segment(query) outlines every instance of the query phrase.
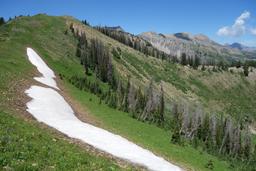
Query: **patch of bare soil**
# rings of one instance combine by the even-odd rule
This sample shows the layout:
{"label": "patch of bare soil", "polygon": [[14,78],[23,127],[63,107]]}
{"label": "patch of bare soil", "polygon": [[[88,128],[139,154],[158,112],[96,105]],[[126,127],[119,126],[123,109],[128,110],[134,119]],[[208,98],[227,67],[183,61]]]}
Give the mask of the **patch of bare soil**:
{"label": "patch of bare soil", "polygon": [[81,105],[82,104],[70,96],[69,90],[66,89],[62,83],[60,78],[58,77],[54,80],[56,80],[57,84],[60,89],[60,91],[58,91],[64,98],[72,108],[75,114],[80,120],[84,122],[89,123],[96,126],[101,127],[103,124],[93,116],[89,114],[89,113],[86,109],[86,107]]}

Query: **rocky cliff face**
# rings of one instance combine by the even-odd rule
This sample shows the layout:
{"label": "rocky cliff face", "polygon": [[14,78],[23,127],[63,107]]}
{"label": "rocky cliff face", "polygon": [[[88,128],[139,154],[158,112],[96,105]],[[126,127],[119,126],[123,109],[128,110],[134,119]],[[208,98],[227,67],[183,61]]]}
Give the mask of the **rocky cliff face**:
{"label": "rocky cliff face", "polygon": [[224,60],[237,59],[246,58],[246,54],[245,54],[239,49],[226,46],[219,44],[211,40],[206,36],[201,34],[195,35],[194,35],[187,33],[165,34],[160,34],[153,32],[145,32],[141,34],[138,36],[148,41],[155,47],[160,50],[172,55],[179,57],[180,57],[182,53],[186,53],[187,56],[191,56],[192,57],[196,55],[200,57],[203,61],[206,60],[214,60],[212,61],[220,60]]}

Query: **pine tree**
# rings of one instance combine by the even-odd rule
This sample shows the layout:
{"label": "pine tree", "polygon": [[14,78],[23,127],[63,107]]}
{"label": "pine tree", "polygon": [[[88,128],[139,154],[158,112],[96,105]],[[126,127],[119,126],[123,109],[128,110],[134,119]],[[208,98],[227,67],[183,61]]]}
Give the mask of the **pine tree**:
{"label": "pine tree", "polygon": [[180,133],[182,126],[182,115],[179,111],[178,113],[178,105],[176,104],[174,104],[173,109],[173,113],[174,117],[173,118],[175,125],[173,131],[173,133],[171,137],[171,142],[178,144],[181,143],[181,131]]}
{"label": "pine tree", "polygon": [[193,66],[194,68],[194,61],[192,57],[188,56],[187,61],[187,63],[190,65],[188,66]]}
{"label": "pine tree", "polygon": [[181,58],[181,64],[183,65],[187,65],[187,61],[186,54],[184,53],[182,53]]}
{"label": "pine tree", "polygon": [[130,77],[128,77],[127,85],[125,91],[125,95],[123,105],[123,110],[126,112],[128,112],[128,108],[129,104],[128,98],[130,87],[131,86],[130,83]]}
{"label": "pine tree", "polygon": [[6,23],[5,22],[5,21],[3,17],[0,17],[0,26]]}
{"label": "pine tree", "polygon": [[136,105],[136,110],[137,114],[141,114],[142,113],[144,108],[145,108],[145,97],[142,92],[140,86],[139,89],[138,89],[136,94],[138,94],[136,96],[138,100],[137,104]]}
{"label": "pine tree", "polygon": [[249,74],[249,68],[247,63],[245,63],[243,67],[244,72],[243,70],[245,76],[247,77]]}
{"label": "pine tree", "polygon": [[161,90],[160,99],[159,114],[159,119],[158,123],[159,125],[163,123],[164,121],[164,107],[165,109],[164,94],[163,86],[161,83]]}
{"label": "pine tree", "polygon": [[200,59],[196,54],[193,64],[193,68],[196,69],[197,69],[200,64]]}
{"label": "pine tree", "polygon": [[202,125],[202,140],[205,144],[208,149],[211,144],[210,143],[210,134],[209,136],[210,130],[210,123],[208,114],[205,114],[204,119]]}
{"label": "pine tree", "polygon": [[89,25],[87,26],[91,25],[87,22],[86,18],[85,20],[82,20],[82,23],[85,25]]}

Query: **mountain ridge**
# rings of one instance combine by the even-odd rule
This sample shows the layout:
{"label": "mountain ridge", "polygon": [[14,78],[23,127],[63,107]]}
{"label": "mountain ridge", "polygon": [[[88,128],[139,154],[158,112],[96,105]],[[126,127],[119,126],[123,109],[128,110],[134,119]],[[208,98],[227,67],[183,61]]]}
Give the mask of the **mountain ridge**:
{"label": "mountain ridge", "polygon": [[210,39],[206,36],[202,34],[191,35],[191,34],[185,33],[165,34],[160,34],[165,36],[164,37],[159,34],[155,32],[144,32],[138,35],[138,36],[148,41],[156,48],[165,52],[166,53],[180,57],[181,53],[185,53],[189,56],[193,56],[197,55],[199,56],[204,60],[210,59],[215,60],[223,60],[227,61],[232,60],[242,60],[248,57],[246,55],[242,50],[231,48],[232,47],[222,45]]}
{"label": "mountain ridge", "polygon": [[243,44],[241,43],[235,42],[231,44],[226,44],[225,46],[235,49],[239,49],[238,50],[251,52],[256,51],[256,47],[254,47],[250,46],[250,47]]}

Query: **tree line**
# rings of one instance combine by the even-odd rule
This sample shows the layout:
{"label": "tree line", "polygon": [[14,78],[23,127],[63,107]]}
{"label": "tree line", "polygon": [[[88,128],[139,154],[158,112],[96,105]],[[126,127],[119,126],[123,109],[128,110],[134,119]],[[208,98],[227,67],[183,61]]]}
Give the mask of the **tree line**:
{"label": "tree line", "polygon": [[[166,118],[164,92],[163,84],[160,84],[160,91],[156,91],[156,86],[152,79],[149,83],[145,91],[144,91],[133,83],[130,77],[126,80],[124,80],[116,74],[112,62],[112,56],[118,58],[121,52],[121,48],[110,48],[105,46],[104,43],[96,39],[92,39],[88,40],[85,33],[78,34],[71,25],[71,29],[78,41],[76,54],[79,58],[85,70],[85,75],[80,77],[76,76],[69,78],[70,82],[81,90],[85,90],[97,95],[100,99],[99,103],[105,102],[110,107],[129,113],[134,118],[139,120],[158,124],[156,125],[162,126],[171,121],[171,126],[172,134],[170,138],[171,142],[182,145],[184,142],[188,142],[196,148],[200,146],[201,147],[208,152],[217,155],[226,156],[230,159],[236,161],[240,160],[247,164],[244,166],[249,170],[255,166],[256,155],[256,151],[253,145],[252,140],[247,121],[236,122],[227,116],[221,116],[214,114],[209,115],[202,112],[200,108],[194,111],[189,111],[188,106],[174,104],[172,111],[173,116],[171,120]],[[192,66],[198,64],[197,58],[190,61]],[[101,83],[108,83],[109,87],[107,90],[102,87]],[[91,79],[88,77],[95,73],[95,79]],[[225,67],[225,63],[220,63],[219,66]]]}
{"label": "tree line", "polygon": [[204,70],[206,65],[207,66],[213,66],[213,71],[215,72],[219,70],[220,71],[228,71],[228,68],[233,66],[236,65],[241,65],[243,68],[245,77],[246,76],[248,76],[249,72],[248,68],[251,66],[252,67],[256,67],[256,61],[252,60],[249,60],[244,62],[233,60],[231,62],[227,62],[221,61],[217,62],[213,60],[210,59],[202,61],[201,60],[200,55],[201,57],[201,52],[195,52],[197,53],[193,56],[188,56],[184,51],[179,59],[177,56],[172,56],[161,51],[153,47],[151,43],[131,34],[122,31],[111,29],[107,28],[109,27],[104,27],[96,26],[94,28],[106,35],[128,46],[145,54],[145,55],[149,55],[164,60],[171,61],[174,63],[179,63],[182,65],[190,66],[194,69],[199,69],[197,68],[201,65],[201,69]]}
{"label": "tree line", "polygon": [[6,23],[5,22],[5,21],[3,17],[0,17],[0,26]]}
{"label": "tree line", "polygon": [[229,160],[242,161],[247,164],[243,166],[248,169],[246,170],[251,170],[255,169],[256,163],[252,163],[256,161],[256,146],[253,145],[253,143],[250,130],[248,126],[249,124],[247,119],[237,122],[232,120],[230,116],[226,116],[213,114],[210,115],[205,113],[198,107],[194,112],[189,111],[188,106],[185,105],[181,106],[174,104],[172,112],[173,112],[173,122],[174,124],[172,128],[173,129],[171,139],[172,143],[182,144],[186,141],[190,142],[195,148],[199,147],[203,147],[203,149],[212,154],[222,156],[226,156]]}
{"label": "tree line", "polygon": [[102,33],[124,44],[147,55],[151,56],[164,60],[165,60],[171,57],[167,54],[161,51],[160,51],[152,46],[151,43],[148,42],[138,37],[122,31],[118,31],[113,29],[109,29],[108,27],[104,27],[96,26],[97,27],[93,27]]}
{"label": "tree line", "polygon": [[[163,124],[164,120],[164,90],[161,84],[160,93],[155,90],[153,81],[151,80],[147,89],[145,92],[131,83],[131,79],[125,80],[121,79],[115,71],[112,62],[112,56],[118,57],[121,50],[120,48],[110,48],[105,46],[103,42],[97,39],[92,39],[88,40],[85,33],[78,34],[71,24],[70,28],[73,33],[78,40],[76,55],[79,59],[85,70],[85,77],[80,77],[74,76],[69,79],[71,83],[80,89],[88,90],[93,93],[100,97],[101,101],[103,101],[111,107],[126,112],[130,113],[132,117],[142,121],[152,122],[159,125]],[[108,83],[110,88],[106,91],[103,90],[99,84],[99,82]],[[97,80],[91,80],[87,78],[93,74],[95,74]]]}

